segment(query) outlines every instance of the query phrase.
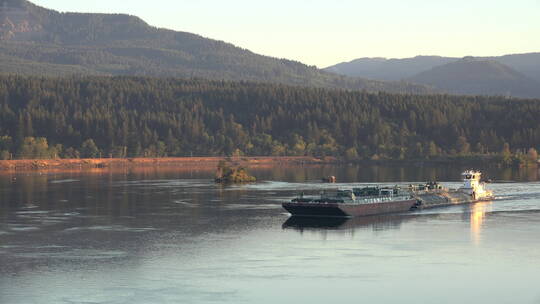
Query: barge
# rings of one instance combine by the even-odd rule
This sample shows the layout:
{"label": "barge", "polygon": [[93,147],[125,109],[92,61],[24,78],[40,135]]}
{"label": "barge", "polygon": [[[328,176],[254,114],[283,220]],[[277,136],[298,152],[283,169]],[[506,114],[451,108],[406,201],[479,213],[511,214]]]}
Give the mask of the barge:
{"label": "barge", "polygon": [[294,216],[321,217],[349,217],[396,213],[420,209],[471,203],[484,200],[490,200],[494,198],[493,193],[485,188],[485,183],[481,182],[481,172],[469,170],[462,173],[463,186],[457,189],[447,189],[435,182],[431,182],[421,185],[411,185],[407,188],[393,187],[374,187],[354,188],[350,190],[338,190],[334,192],[323,192],[317,197],[306,196],[302,194],[288,202],[282,204],[283,208]]}

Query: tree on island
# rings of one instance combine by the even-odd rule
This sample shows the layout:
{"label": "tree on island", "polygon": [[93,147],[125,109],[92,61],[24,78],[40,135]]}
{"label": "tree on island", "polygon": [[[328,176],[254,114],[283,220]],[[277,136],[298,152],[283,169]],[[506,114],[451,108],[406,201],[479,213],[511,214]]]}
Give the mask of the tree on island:
{"label": "tree on island", "polygon": [[228,184],[235,183],[244,183],[255,182],[256,178],[248,174],[246,168],[239,166],[234,167],[225,161],[221,160],[219,163],[217,168],[216,175],[215,179],[216,183]]}

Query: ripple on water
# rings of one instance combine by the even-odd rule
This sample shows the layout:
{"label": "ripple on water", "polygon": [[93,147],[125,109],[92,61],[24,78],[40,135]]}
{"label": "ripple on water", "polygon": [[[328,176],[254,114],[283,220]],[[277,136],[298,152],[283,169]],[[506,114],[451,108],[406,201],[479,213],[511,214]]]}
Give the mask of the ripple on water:
{"label": "ripple on water", "polygon": [[78,216],[81,214],[78,212],[69,212],[65,213],[61,213],[58,215],[71,217],[74,216]]}
{"label": "ripple on water", "polygon": [[18,211],[14,214],[21,215],[45,215],[49,213],[49,211]]}
{"label": "ripple on water", "polygon": [[276,202],[281,203],[287,201],[289,201],[294,198],[292,197],[288,196],[290,197],[278,197],[268,198],[264,198],[265,201]]}
{"label": "ripple on water", "polygon": [[70,233],[68,232],[89,231],[97,231],[118,232],[140,232],[155,231],[160,229],[149,227],[134,228],[118,225],[112,225],[110,226],[98,226],[78,227],[74,227],[63,230],[63,232]]}
{"label": "ripple on water", "polygon": [[198,207],[198,205],[194,203],[192,203],[182,200],[174,200],[173,203],[176,204],[185,206],[190,208],[194,208]]}
{"label": "ripple on water", "polygon": [[51,259],[79,260],[95,260],[123,258],[129,255],[126,252],[118,250],[107,250],[85,249],[75,249],[71,250],[58,252],[42,252],[20,253],[14,255],[21,258],[34,259],[40,259],[44,258]]}
{"label": "ripple on water", "polygon": [[49,182],[52,184],[56,184],[71,183],[78,182],[81,180],[71,179],[64,179],[62,180],[54,180]]}
{"label": "ripple on water", "polygon": [[24,205],[22,209],[27,210],[29,210],[38,208],[40,207],[32,203],[28,203]]}
{"label": "ripple on water", "polygon": [[43,246],[38,246],[33,248],[40,249],[61,249],[66,248],[66,246],[54,245],[47,245]]}
{"label": "ripple on water", "polygon": [[34,226],[30,226],[18,224],[8,224],[8,230],[11,232],[27,232],[38,231],[41,229],[38,227]]}
{"label": "ripple on water", "polygon": [[232,190],[245,189],[259,191],[270,191],[271,194],[275,194],[275,191],[292,191],[290,190],[302,191],[329,190],[342,188],[347,189],[358,187],[378,185],[381,186],[396,186],[394,185],[408,186],[410,183],[323,183],[316,181],[311,181],[300,183],[296,183],[277,181],[266,181],[252,184],[236,185],[225,188],[228,190]]}
{"label": "ripple on water", "polygon": [[191,188],[198,187],[203,187],[214,184],[212,180],[204,179],[182,179],[178,180],[150,180],[128,181],[123,181],[115,183],[115,186],[131,186],[159,188],[173,188],[180,187],[184,188],[187,187]]}
{"label": "ripple on water", "polygon": [[281,208],[281,205],[277,204],[228,204],[221,207],[228,210],[262,210],[273,209],[277,209]]}

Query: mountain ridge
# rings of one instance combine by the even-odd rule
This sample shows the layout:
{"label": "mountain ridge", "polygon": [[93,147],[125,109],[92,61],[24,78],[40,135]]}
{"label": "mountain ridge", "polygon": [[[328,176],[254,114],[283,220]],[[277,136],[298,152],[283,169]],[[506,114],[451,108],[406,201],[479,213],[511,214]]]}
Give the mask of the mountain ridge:
{"label": "mountain ridge", "polygon": [[[324,69],[339,74],[372,79],[392,81],[405,80],[428,85],[452,94],[462,94],[468,92],[467,94],[478,94],[497,95],[503,92],[511,92],[514,97],[540,98],[540,60],[540,53],[525,53],[523,54],[512,54],[501,56],[495,56],[475,57],[469,56],[461,58],[434,56],[418,56],[410,58],[396,59],[378,58],[360,58],[332,66]],[[464,88],[459,88],[455,86],[444,85],[445,81],[457,83],[451,73],[447,75],[448,79],[442,80],[439,67],[459,62],[477,66],[481,70],[475,71],[469,68],[469,72],[476,76],[475,80],[478,91],[470,90],[476,85],[463,82]],[[491,61],[491,72],[496,73],[502,73],[496,77],[482,70],[490,67],[474,64],[483,61]],[[424,76],[434,69],[439,84],[434,86],[434,81]],[[513,76],[510,82],[500,82],[511,73]],[[491,89],[486,81],[492,79]],[[505,65],[505,69],[496,64]],[[518,78],[523,84],[517,83]],[[482,73],[484,78],[479,78]],[[465,79],[468,75],[462,75]]]}
{"label": "mountain ridge", "polygon": [[[193,77],[205,78],[217,80],[250,81],[281,83],[293,85],[407,93],[427,93],[432,92],[427,86],[403,82],[388,82],[343,76],[331,73],[294,61],[263,56],[225,42],[206,38],[196,34],[159,28],[151,26],[139,17],[122,14],[63,13],[41,7],[25,0],[1,0],[0,6],[0,68],[4,74],[45,75],[63,76],[75,74],[90,75],[121,75],[188,78]],[[20,64],[10,64],[10,58],[17,60]]]}
{"label": "mountain ridge", "polygon": [[370,57],[359,58],[348,62],[344,62],[325,68],[325,70],[345,75],[357,77],[365,77],[371,79],[394,81],[404,79],[438,65],[446,64],[454,60],[454,58],[443,57],[439,56],[430,56],[420,55],[410,58],[406,58],[400,59],[396,58]]}
{"label": "mountain ridge", "polygon": [[510,67],[492,59],[482,59],[470,57],[466,57],[460,60],[443,65],[435,67],[427,71],[422,72],[412,77],[408,78],[409,80],[433,86],[455,94],[474,95],[496,95],[532,98],[540,96],[540,83],[515,70]]}
{"label": "mountain ridge", "polygon": [[[360,65],[365,63],[370,64],[380,64],[375,68],[381,68],[381,65],[391,64],[396,62],[403,63],[416,60],[440,58],[440,62],[435,62],[432,64],[424,63],[427,67],[426,69],[413,71],[403,78],[409,77],[439,65],[457,61],[461,59],[469,57],[488,60],[494,60],[506,65],[530,77],[540,81],[540,52],[510,54],[499,56],[476,56],[454,57],[449,57],[434,55],[418,55],[414,57],[402,58],[370,57],[363,57],[340,63],[324,68],[324,70],[332,71],[344,75],[359,75],[373,79],[381,79],[366,72],[365,66]],[[386,79],[393,80],[398,80],[403,79],[393,74]]]}

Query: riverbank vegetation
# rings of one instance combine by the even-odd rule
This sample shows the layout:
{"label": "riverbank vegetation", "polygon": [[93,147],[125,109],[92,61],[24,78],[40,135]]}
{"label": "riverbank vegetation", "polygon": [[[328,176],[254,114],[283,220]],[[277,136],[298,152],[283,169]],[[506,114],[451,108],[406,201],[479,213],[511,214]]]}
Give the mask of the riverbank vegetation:
{"label": "riverbank vegetation", "polygon": [[44,78],[1,76],[0,81],[0,159],[97,158],[204,156],[335,156],[348,161],[375,160],[425,160],[482,159],[507,164],[535,165],[540,144],[540,102],[536,100],[520,100],[501,97],[434,95],[407,95],[296,87],[245,82],[140,78],[130,77]]}

